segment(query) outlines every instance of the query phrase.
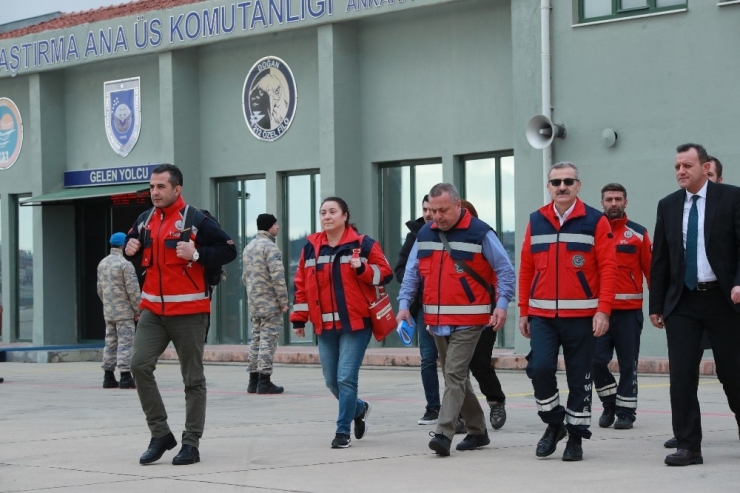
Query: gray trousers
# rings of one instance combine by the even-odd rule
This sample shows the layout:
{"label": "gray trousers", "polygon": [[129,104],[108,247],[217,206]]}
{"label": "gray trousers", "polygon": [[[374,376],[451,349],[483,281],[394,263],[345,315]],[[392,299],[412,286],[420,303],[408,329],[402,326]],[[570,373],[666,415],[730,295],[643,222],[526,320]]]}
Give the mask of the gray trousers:
{"label": "gray trousers", "polygon": [[468,368],[476,346],[481,334],[482,326],[475,326],[465,330],[453,331],[450,336],[434,336],[444,377],[445,387],[439,415],[436,433],[444,435],[451,440],[455,433],[455,421],[460,413],[463,418],[470,434],[476,435],[483,434],[487,431],[484,413],[470,381]]}
{"label": "gray trousers", "polygon": [[206,382],[203,366],[203,355],[208,313],[176,316],[158,316],[147,310],[143,310],[137,328],[131,362],[131,371],[135,379],[137,391],[152,437],[157,438],[171,433],[167,421],[167,413],[153,373],[159,357],[171,341],[174,345],[178,355],[184,384],[186,408],[185,430],[182,435],[182,443],[198,447],[204,428],[206,405]]}

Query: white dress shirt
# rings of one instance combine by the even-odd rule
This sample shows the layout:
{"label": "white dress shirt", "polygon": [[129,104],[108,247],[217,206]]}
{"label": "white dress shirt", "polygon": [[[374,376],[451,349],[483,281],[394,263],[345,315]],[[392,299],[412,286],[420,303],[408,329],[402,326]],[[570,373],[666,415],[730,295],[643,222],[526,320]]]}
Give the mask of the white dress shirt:
{"label": "white dress shirt", "polygon": [[[553,206],[555,213],[556,217],[559,219],[560,225],[561,227],[573,211],[577,201],[573,201],[575,202],[565,211],[565,213],[561,216],[557,208],[553,202]],[[684,244],[685,246],[685,241]]]}
{"label": "white dress shirt", "polygon": [[700,198],[697,200],[698,222],[697,257],[698,277],[698,282],[707,282],[716,281],[717,278],[708,261],[706,254],[704,231],[706,203],[707,187],[708,179],[703,186],[696,194],[692,194],[687,189],[683,210],[682,231],[684,252],[686,248],[687,229],[689,213],[692,205],[692,197],[697,194]]}

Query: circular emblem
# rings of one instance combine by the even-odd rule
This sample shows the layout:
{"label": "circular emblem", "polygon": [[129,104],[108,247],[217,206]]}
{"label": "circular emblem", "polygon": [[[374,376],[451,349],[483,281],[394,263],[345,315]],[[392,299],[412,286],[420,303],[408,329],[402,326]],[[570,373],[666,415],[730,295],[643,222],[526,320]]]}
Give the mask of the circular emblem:
{"label": "circular emblem", "polygon": [[287,131],[293,120],[297,102],[297,94],[295,82],[292,72],[284,61],[277,57],[269,56],[258,60],[250,70],[244,84],[243,93],[243,109],[246,122],[251,132],[257,139],[270,142],[277,140]]}
{"label": "circular emblem", "polygon": [[631,238],[633,236],[633,232],[630,230],[625,230],[623,235],[624,235],[625,238]]}
{"label": "circular emblem", "polygon": [[17,107],[13,101],[7,98],[2,97],[0,100],[0,170],[8,169],[15,163],[21,150],[23,138],[23,127],[20,113]]}
{"label": "circular emblem", "polygon": [[576,267],[580,268],[581,267],[585,264],[585,258],[581,255],[578,254],[573,256],[572,260],[572,264]]}
{"label": "circular emblem", "polygon": [[177,220],[175,223],[175,228],[178,230],[182,230],[184,225],[182,220]]}
{"label": "circular emblem", "polygon": [[461,274],[464,273],[464,270],[455,263],[454,267],[457,273]]}

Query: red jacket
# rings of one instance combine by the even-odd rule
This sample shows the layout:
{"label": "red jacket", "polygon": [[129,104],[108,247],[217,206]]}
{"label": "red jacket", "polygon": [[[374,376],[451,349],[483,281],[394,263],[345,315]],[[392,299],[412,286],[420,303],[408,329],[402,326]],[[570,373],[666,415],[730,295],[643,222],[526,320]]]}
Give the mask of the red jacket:
{"label": "red jacket", "polygon": [[643,300],[643,284],[642,279],[644,274],[649,287],[650,279],[650,271],[652,251],[652,245],[646,228],[631,221],[625,215],[619,219],[610,220],[616,252],[618,271],[616,294],[613,309],[624,310],[641,309]]}
{"label": "red jacket", "polygon": [[437,326],[443,325],[462,326],[487,325],[495,307],[495,294],[493,301],[487,289],[458,266],[454,259],[458,259],[464,262],[483,278],[494,292],[497,280],[495,272],[481,252],[483,241],[491,227],[473,216],[465,209],[463,216],[454,228],[446,233],[447,239],[451,249],[451,254],[444,250],[436,222],[422,228],[417,235],[417,249],[419,272],[423,286],[423,294],[422,299],[425,324]]}
{"label": "red jacket", "polygon": [[531,214],[522,248],[519,281],[519,304],[521,317],[530,315],[551,318],[592,317],[597,311],[610,315],[615,295],[617,269],[610,225],[604,214],[577,199],[573,211],[561,227],[552,202]]}
{"label": "red jacket", "polygon": [[[307,321],[311,321],[317,335],[324,330],[336,330],[353,331],[371,328],[368,305],[376,298],[376,287],[386,284],[392,280],[393,273],[378,243],[368,236],[360,236],[352,227],[347,227],[339,243],[334,247],[329,246],[326,233],[322,232],[313,234],[307,237],[307,242],[302,251],[294,281],[295,288],[293,311],[289,318],[295,328],[304,327]],[[352,250],[360,247],[360,258],[363,263],[359,269],[353,269],[350,265]]]}
{"label": "red jacket", "polygon": [[[172,316],[203,313],[211,313],[210,286],[206,285],[205,266],[220,266],[233,260],[236,256],[235,244],[214,220],[206,219],[200,224],[200,228],[193,227],[190,236],[199,252],[200,257],[198,261],[187,261],[176,256],[176,247],[180,239],[184,221],[183,214],[186,204],[181,196],[167,208],[153,210],[148,225],[144,227],[149,211],[140,215],[129,232],[126,238],[144,239],[140,251],[142,267],[146,269],[142,290],[140,307],[161,316]],[[147,235],[142,235],[143,229],[147,229]]]}

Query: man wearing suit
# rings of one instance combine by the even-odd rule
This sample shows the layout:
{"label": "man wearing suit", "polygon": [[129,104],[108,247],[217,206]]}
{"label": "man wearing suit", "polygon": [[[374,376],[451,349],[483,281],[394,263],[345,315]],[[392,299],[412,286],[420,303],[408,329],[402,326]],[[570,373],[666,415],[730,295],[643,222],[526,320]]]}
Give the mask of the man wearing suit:
{"label": "man wearing suit", "polygon": [[685,144],[678,147],[675,168],[677,182],[682,189],[663,198],[658,204],[651,271],[650,300],[650,319],[655,328],[666,328],[670,369],[670,390],[673,429],[678,447],[676,452],[666,457],[665,464],[680,466],[704,463],[701,451],[701,415],[697,396],[698,368],[702,354],[701,339],[706,330],[713,347],[718,378],[723,385],[731,409],[736,415],[740,407],[740,360],[737,356],[740,346],[740,221],[740,188],[710,182],[707,177],[710,165],[706,150],[698,144]]}

